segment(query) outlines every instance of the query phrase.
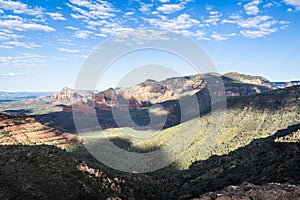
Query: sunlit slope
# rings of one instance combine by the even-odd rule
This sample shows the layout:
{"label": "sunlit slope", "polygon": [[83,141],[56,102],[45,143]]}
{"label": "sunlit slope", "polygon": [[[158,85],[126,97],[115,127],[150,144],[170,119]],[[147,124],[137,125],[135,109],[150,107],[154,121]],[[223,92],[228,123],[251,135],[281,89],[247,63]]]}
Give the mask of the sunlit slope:
{"label": "sunlit slope", "polygon": [[[126,134],[119,129],[109,129],[104,132],[113,138],[120,137],[131,142],[125,146],[128,150],[145,152],[152,151],[164,146],[174,139],[176,135],[179,131],[192,132],[196,132],[195,136],[176,162],[177,167],[184,168],[188,167],[192,162],[205,159],[213,155],[224,155],[248,144],[255,139],[261,138],[265,138],[272,135],[278,130],[287,128],[288,126],[300,123],[300,87],[293,87],[284,89],[271,91],[271,92],[245,97],[238,97],[229,99],[227,103],[226,118],[220,133],[215,141],[204,139],[211,134],[208,127],[213,128],[215,122],[212,114],[208,114],[199,118],[195,118],[176,126],[159,131],[154,136],[141,139]],[[297,136],[294,136],[293,141],[298,141]],[[208,148],[209,153],[201,151]],[[212,144],[204,143],[208,141],[212,141]],[[176,144],[181,145],[180,141]],[[186,140],[190,138],[182,138]]]}

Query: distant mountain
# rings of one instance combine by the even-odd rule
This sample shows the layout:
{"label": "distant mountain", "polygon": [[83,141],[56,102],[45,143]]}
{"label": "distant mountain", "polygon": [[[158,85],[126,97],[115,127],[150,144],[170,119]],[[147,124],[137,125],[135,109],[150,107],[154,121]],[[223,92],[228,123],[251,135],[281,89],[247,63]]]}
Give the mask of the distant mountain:
{"label": "distant mountain", "polygon": [[222,76],[218,74],[209,73],[207,74],[200,74],[183,77],[176,77],[167,79],[159,82],[152,80],[146,80],[145,82],[141,83],[134,87],[128,88],[122,88],[118,89],[118,95],[126,99],[134,98],[140,103],[142,104],[146,102],[151,104],[164,102],[165,101],[178,99],[184,96],[190,95],[200,91],[207,86],[209,80],[214,80],[216,81],[222,79],[224,83],[226,94],[226,96],[241,96],[250,95],[258,93],[269,91],[275,87],[270,81],[262,77],[253,76],[240,74],[236,73],[232,73],[226,74]]}
{"label": "distant mountain", "polygon": [[[133,87],[123,87],[115,89],[111,88],[102,92],[94,91],[80,91],[65,87],[56,93],[26,93],[22,94],[6,93],[0,93],[0,102],[9,102],[4,106],[0,104],[0,111],[10,111],[5,113],[11,113],[11,111],[23,109],[32,110],[26,114],[48,113],[46,112],[60,111],[65,107],[64,112],[70,112],[73,106],[71,104],[75,103],[83,105],[84,110],[85,109],[84,105],[95,105],[97,110],[111,110],[112,106],[117,107],[122,110],[124,106],[130,104],[130,110],[139,110],[144,107],[169,101],[174,101],[197,93],[210,95],[209,91],[203,92],[203,91],[207,90],[209,85],[213,87],[217,91],[220,86],[220,80],[223,80],[227,97],[244,96],[267,92],[278,87],[263,77],[240,74],[236,72],[234,72],[221,75],[216,73],[198,74],[189,76],[168,78],[168,79],[161,81],[157,81],[149,79]],[[18,101],[21,100],[25,100],[26,109],[20,104],[15,104],[11,101]],[[43,110],[43,106],[48,108]]]}
{"label": "distant mountain", "polygon": [[58,103],[63,103],[67,102],[70,103],[85,99],[89,97],[94,93],[90,91],[80,91],[65,87],[66,88],[63,88],[59,91],[51,96],[49,99],[51,101]]}
{"label": "distant mountain", "polygon": [[[72,105],[69,105],[63,108],[63,113],[69,113],[76,109],[76,112],[83,113],[82,117],[96,112],[100,125],[104,128],[112,128],[122,126],[137,128],[137,125],[144,126],[150,124],[149,111],[150,106],[155,105],[161,105],[167,113],[166,123],[164,125],[165,128],[170,127],[199,116],[200,111],[202,115],[210,111],[211,106],[210,92],[207,85],[207,81],[210,81],[211,86],[217,87],[219,85],[215,82],[222,78],[224,81],[226,95],[230,97],[228,103],[228,107],[244,102],[243,109],[255,109],[258,107],[264,109],[265,104],[276,107],[285,103],[279,101],[284,92],[289,99],[290,95],[285,92],[289,90],[272,90],[272,83],[263,79],[260,85],[256,85],[245,83],[232,79],[227,76],[223,76],[208,74],[198,75],[182,78],[173,78],[158,82],[156,81],[147,81],[132,88],[120,88],[117,92],[111,88],[105,91],[96,94],[86,102],[80,101]],[[128,105],[129,103],[129,109],[132,119],[124,119],[121,124],[116,124],[112,114],[113,110],[119,112],[120,116],[126,115]],[[186,102],[186,112],[183,117],[180,106],[180,102]],[[152,123],[153,128],[161,127],[161,123],[159,120],[159,115],[157,115],[158,123]],[[262,93],[258,101],[253,101],[257,93]],[[216,87],[212,92],[216,92],[215,96],[222,95]],[[200,110],[191,109],[198,102]],[[190,95],[195,94],[197,100],[193,99]],[[256,102],[262,103],[262,105],[256,105]],[[88,128],[94,129],[90,125]],[[275,96],[270,99],[269,96]],[[257,83],[257,78],[254,79]]]}
{"label": "distant mountain", "polygon": [[264,86],[269,88],[273,88],[274,86],[274,84],[272,83],[267,79],[261,76],[255,76],[242,74],[235,72],[231,72],[223,75],[224,79],[228,78],[236,82],[240,83],[256,85]]}
{"label": "distant mountain", "polygon": [[80,91],[76,90],[66,87],[64,87],[56,93],[52,93],[51,96],[40,96],[26,100],[25,102],[26,104],[37,103],[37,102],[43,104],[41,103],[56,105],[63,107],[66,105],[69,105],[78,101],[87,101],[87,99],[92,97],[93,93],[92,91]]}
{"label": "distant mountain", "polygon": [[3,102],[21,101],[23,100],[35,98],[42,96],[48,97],[48,98],[54,93],[52,92],[1,92],[0,90],[0,103]]}
{"label": "distant mountain", "polygon": [[[111,113],[113,108],[125,114],[128,103],[130,112],[136,112],[135,116],[138,124],[142,125],[149,124],[149,117],[142,117],[148,112],[147,108],[152,105],[162,105],[169,113],[167,119],[166,127],[169,127],[179,123],[181,116],[177,114],[180,110],[179,101],[187,102],[187,105],[193,105],[194,101],[191,96],[195,95],[199,104],[202,113],[209,111],[211,107],[211,101],[210,96],[213,95],[220,97],[222,93],[228,97],[239,96],[244,96],[271,91],[273,88],[273,84],[269,81],[261,77],[256,77],[234,73],[228,74],[223,76],[219,74],[207,73],[209,74],[200,74],[183,77],[174,77],[161,81],[147,80],[133,87],[121,88],[114,90],[113,88],[97,93],[91,97],[85,99],[85,101],[78,101],[72,105],[69,105],[63,108],[63,112],[72,112],[75,108],[77,112],[91,113],[96,111],[99,119],[103,121],[102,126],[107,128],[112,127],[117,127],[114,121],[111,117]],[[199,115],[199,111],[192,109],[189,112],[189,118]],[[127,125],[133,124],[126,121]],[[224,85],[220,84],[223,80]],[[73,91],[67,91],[72,94]]]}
{"label": "distant mountain", "polygon": [[277,88],[283,88],[295,86],[300,85],[300,81],[291,81],[289,82],[273,82],[273,84],[275,84]]}

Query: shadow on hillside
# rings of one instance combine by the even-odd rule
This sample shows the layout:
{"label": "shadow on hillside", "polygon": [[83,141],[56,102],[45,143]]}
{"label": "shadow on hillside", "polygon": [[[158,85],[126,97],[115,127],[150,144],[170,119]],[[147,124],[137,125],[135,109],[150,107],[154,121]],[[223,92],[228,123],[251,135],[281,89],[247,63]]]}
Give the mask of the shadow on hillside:
{"label": "shadow on hillside", "polygon": [[[178,100],[171,100],[156,104],[163,108],[167,113],[165,118],[158,113],[151,113],[153,121],[151,121],[149,107],[145,107],[141,109],[136,109],[130,110],[128,115],[127,111],[115,109],[117,111],[105,110],[101,110],[90,107],[89,109],[93,111],[93,113],[81,111],[69,112],[59,112],[34,116],[36,120],[48,126],[73,133],[77,133],[74,118],[77,123],[77,127],[79,125],[82,130],[89,131],[99,130],[99,126],[103,129],[123,127],[129,127],[135,129],[155,129],[168,128],[197,117],[203,116],[211,111],[211,101],[208,89],[203,89],[194,96],[187,96],[183,97]],[[95,121],[95,114],[96,112],[97,121]],[[192,106],[196,104],[199,105]]]}
{"label": "shadow on hillside", "polygon": [[298,98],[300,97],[300,86],[293,86],[286,88],[282,89],[278,89],[263,93],[252,95],[246,96],[232,97],[228,99],[227,104],[227,109],[240,108],[246,108],[256,110],[264,110],[273,111],[283,109],[290,109],[286,106],[289,105],[300,106]]}
{"label": "shadow on hillside", "polygon": [[[219,190],[231,185],[239,185],[244,182],[249,182],[260,185],[272,182],[281,183],[300,184],[300,143],[293,143],[273,142],[277,138],[286,136],[300,129],[300,124],[296,124],[285,129],[277,131],[274,135],[266,138],[256,139],[246,146],[238,149],[226,155],[220,156],[212,156],[206,160],[194,162],[187,170],[178,170],[175,163],[163,169],[157,171],[144,174],[129,174],[112,170],[102,164],[89,154],[87,150],[83,151],[84,147],[81,147],[81,153],[78,149],[73,152],[82,159],[87,160],[106,171],[112,172],[116,176],[120,176],[124,177],[126,181],[132,185],[138,185],[139,187],[134,189],[135,196],[138,199],[169,199],[178,199],[176,198],[187,199],[197,197],[206,192]],[[134,147],[130,140],[119,138],[113,138],[112,142],[119,147],[127,151],[142,152],[149,152],[149,149]],[[152,147],[150,151],[157,150],[157,147]]]}
{"label": "shadow on hillside", "polygon": [[[174,168],[171,170],[176,170],[176,175],[171,178],[171,182],[174,182],[173,189],[175,190],[168,190],[167,193],[175,194],[177,197],[186,195],[186,199],[199,196],[201,194],[211,191],[219,190],[231,185],[238,185],[244,182],[249,182],[260,185],[271,182],[282,183],[300,184],[300,143],[286,143],[274,142],[275,138],[287,136],[300,129],[300,124],[295,124],[297,125],[290,126],[286,129],[280,130],[273,135],[267,138],[253,140],[249,145],[238,149],[224,156],[213,156],[206,160],[194,162],[189,168],[188,170],[178,171]],[[165,170],[162,171],[157,174],[164,172]]]}
{"label": "shadow on hillside", "polygon": [[[275,143],[274,139],[278,137],[284,137],[300,129],[300,124],[296,124],[278,132],[268,138],[256,139],[248,145],[223,156],[213,156],[203,161],[194,162],[188,170],[178,170],[175,164],[160,170],[154,172],[143,174],[128,174],[123,172],[119,172],[106,167],[94,158],[83,146],[73,151],[73,156],[88,163],[89,167],[96,169],[98,168],[108,176],[111,180],[115,178],[124,180],[122,188],[116,195],[125,198],[130,196],[133,199],[180,199],[189,199],[209,191],[213,191],[221,189],[230,185],[238,185],[246,181],[259,185],[271,182],[300,184],[300,143]],[[0,170],[0,179],[6,187],[0,193],[16,196],[23,190],[23,185],[30,185],[31,189],[22,194],[33,195],[30,191],[39,191],[39,195],[44,196],[52,195],[57,196],[54,190],[49,189],[49,182],[60,192],[59,194],[66,197],[74,189],[72,185],[68,186],[64,192],[61,188],[66,186],[54,184],[62,182],[66,183],[71,182],[72,184],[78,182],[77,177],[84,184],[89,186],[91,190],[85,193],[80,187],[80,195],[84,196],[90,194],[99,193],[92,190],[96,190],[104,184],[101,179],[85,173],[87,175],[92,178],[93,183],[89,183],[90,180],[81,176],[72,164],[73,163],[71,155],[56,148],[50,146],[46,147],[36,146],[0,146],[1,151]],[[111,141],[121,148],[131,151],[142,152],[146,150],[142,148],[133,147],[129,140],[120,138],[115,138]],[[105,198],[112,197],[108,189],[103,188],[101,193]],[[53,174],[49,177],[49,171]],[[65,161],[65,156],[69,157]],[[73,192],[73,196],[78,194]],[[61,174],[67,173],[67,176]],[[70,175],[69,170],[72,171]]]}
{"label": "shadow on hillside", "polygon": [[[286,88],[282,90],[280,89],[260,94],[252,95],[248,96],[234,97],[227,99],[227,109],[249,110],[250,112],[253,110],[266,110],[272,112],[282,110],[289,110],[292,112],[299,107],[300,86],[293,86],[295,87]],[[178,100],[171,100],[160,103],[160,105],[169,111],[163,128],[168,128],[189,120],[195,118],[203,116],[210,112],[211,108],[211,102],[208,90],[201,90],[197,95],[197,100],[186,98],[182,98],[181,101],[186,105],[182,106]],[[139,129],[147,126],[151,122],[147,108],[142,108],[144,109],[130,111],[130,120],[129,117],[117,124],[112,111],[102,110],[97,110],[96,113],[99,124],[97,127],[95,127],[95,120],[93,120],[93,114],[82,112],[77,113],[77,121],[84,122],[82,128],[90,131],[95,130],[99,130],[100,125],[102,129],[122,127],[130,127],[135,129]],[[48,126],[72,133],[77,133],[72,112],[58,112],[42,115],[36,115],[35,119]],[[156,125],[161,127],[161,121],[157,120],[158,122],[154,123],[153,129],[157,128]],[[200,110],[194,109],[192,105],[198,103]],[[120,111],[119,116],[126,116],[125,112]],[[154,119],[159,119],[160,116],[154,114],[153,113]],[[181,112],[181,107],[184,107],[185,113]],[[221,108],[224,103],[222,101],[220,105]],[[219,107],[216,103],[214,107]]]}
{"label": "shadow on hillside", "polygon": [[17,145],[0,145],[1,158],[0,163],[0,199],[59,199],[73,200],[88,199],[95,200],[113,198],[118,196],[125,200],[126,195],[130,196],[129,192],[123,195],[120,193],[121,189],[125,191],[121,182],[113,180],[114,177],[108,176],[104,173],[92,169],[85,165],[82,161],[75,159],[73,155],[54,146],[42,145],[35,146]]}
{"label": "shadow on hillside", "polygon": [[20,115],[22,114],[26,114],[28,115],[33,113],[33,110],[31,109],[19,109],[17,110],[6,110],[2,111],[3,113],[8,114],[14,116]]}

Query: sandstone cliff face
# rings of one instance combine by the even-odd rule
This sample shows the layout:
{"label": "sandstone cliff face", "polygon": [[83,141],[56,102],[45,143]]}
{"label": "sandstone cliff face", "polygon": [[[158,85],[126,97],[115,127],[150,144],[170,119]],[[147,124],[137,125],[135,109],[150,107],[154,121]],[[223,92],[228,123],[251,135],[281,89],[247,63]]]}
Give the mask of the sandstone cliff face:
{"label": "sandstone cliff face", "polygon": [[112,104],[110,105],[118,104],[118,97],[114,89],[113,88],[109,88],[109,89],[95,94],[94,96],[93,94],[92,101],[93,101],[97,104]]}
{"label": "sandstone cliff face", "polygon": [[51,96],[49,100],[55,102],[75,102],[80,100],[84,100],[89,97],[92,93],[90,92],[80,91],[76,91],[76,90],[65,87],[55,94]]}
{"label": "sandstone cliff face", "polygon": [[[170,78],[162,81],[147,80],[133,87],[127,88],[122,88],[115,90],[112,88],[95,94],[88,97],[83,97],[75,91],[65,88],[51,98],[54,99],[81,99],[76,104],[67,106],[62,110],[65,112],[71,112],[73,108],[85,111],[90,111],[95,110],[100,112],[105,111],[111,112],[113,107],[117,109],[121,112],[128,110],[132,111],[136,110],[140,110],[156,104],[161,104],[169,114],[168,116],[169,124],[177,124],[180,116],[174,117],[172,113],[176,112],[179,108],[178,104],[178,100],[186,102],[192,102],[189,104],[196,104],[191,99],[192,94],[196,96],[201,110],[205,111],[210,109],[211,103],[211,95],[222,96],[225,91],[226,97],[251,95],[255,94],[270,91],[272,87],[271,83],[267,80],[263,78],[237,74],[238,73],[232,73],[232,74],[224,76],[217,74],[199,74],[190,76]],[[191,111],[190,115],[193,116],[196,114]]]}
{"label": "sandstone cliff face", "polygon": [[227,97],[236,96],[242,96],[251,95],[259,93],[266,92],[272,90],[273,84],[269,81],[261,77],[256,77],[238,74],[239,73],[233,73],[226,76],[222,76],[215,74],[199,74],[191,76],[171,78],[166,80],[157,82],[152,80],[150,81],[148,80],[134,87],[130,88],[122,88],[118,91],[118,95],[126,99],[135,98],[141,105],[146,103],[151,104],[160,103],[165,101],[178,99],[182,97],[194,94],[205,88],[211,83],[210,87],[218,87],[222,85],[216,83],[222,79],[224,83],[226,94]]}
{"label": "sandstone cliff face", "polygon": [[147,81],[137,85],[137,86],[130,88],[122,88],[118,91],[118,95],[125,99],[135,98],[140,104],[154,104],[159,103],[170,100],[175,100],[188,95],[194,94],[204,88],[205,88],[205,80],[203,75],[194,75],[196,76],[184,77],[179,77],[167,79],[163,81],[155,82],[157,81]]}
{"label": "sandstone cliff face", "polygon": [[[193,95],[206,88],[213,88],[213,91],[208,91],[214,93],[218,92],[218,96],[222,95],[222,90],[219,90],[221,78],[224,82],[225,92],[227,97],[252,95],[255,94],[269,91],[273,89],[274,85],[266,79],[262,77],[252,76],[235,73],[229,73],[222,76],[218,74],[210,74],[199,74],[188,76],[171,78],[161,81],[157,81],[149,79],[133,87],[126,88],[122,88],[115,90],[112,88],[95,94],[90,91],[78,91],[68,88],[63,88],[57,93],[53,95],[49,99],[39,98],[35,100],[49,102],[52,104],[62,104],[69,105],[73,103],[80,104],[94,104],[97,109],[111,110],[110,106],[115,106],[122,110],[126,105],[130,105],[130,110],[139,109],[142,107],[146,107],[168,101],[177,100],[181,98]],[[69,112],[72,110],[72,106],[68,106],[64,108],[64,112]],[[29,103],[33,103],[31,100]]]}

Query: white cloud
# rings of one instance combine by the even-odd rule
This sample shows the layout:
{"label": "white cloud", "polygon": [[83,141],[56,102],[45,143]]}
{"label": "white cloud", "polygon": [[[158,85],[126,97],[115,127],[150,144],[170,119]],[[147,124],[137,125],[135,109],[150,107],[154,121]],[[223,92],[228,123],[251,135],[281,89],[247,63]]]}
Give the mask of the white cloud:
{"label": "white cloud", "polygon": [[4,73],[0,74],[0,77],[12,77],[16,76],[16,74],[12,72],[8,73]]}
{"label": "white cloud", "polygon": [[8,62],[14,59],[12,58],[14,57],[7,56],[5,57],[0,57],[0,62],[4,62],[2,63]]}
{"label": "white cloud", "polygon": [[222,34],[214,32],[211,36],[211,37],[217,41],[221,41],[226,40],[230,37],[236,36],[236,33],[224,34]]}
{"label": "white cloud", "polygon": [[153,6],[153,4],[149,4],[141,3],[140,6],[139,10],[143,13],[147,13],[146,14],[150,11],[152,6]]}
{"label": "white cloud", "polygon": [[4,45],[0,45],[0,49],[12,49],[13,47],[12,46]]}
{"label": "white cloud", "polygon": [[247,28],[245,30],[241,30],[240,32],[243,36],[251,38],[257,38],[266,36],[272,33],[274,33],[278,31],[278,28],[274,27],[275,24],[278,24],[278,22],[274,20],[272,20],[272,17],[268,16],[256,16],[256,17],[245,20],[242,20],[238,22],[238,25],[243,28]]}
{"label": "white cloud", "polygon": [[153,26],[158,27],[162,29],[169,30],[179,30],[188,29],[194,26],[194,25],[198,25],[200,22],[195,19],[193,19],[189,16],[191,15],[183,14],[182,14],[177,17],[178,18],[171,19],[165,18],[167,17],[163,17],[160,19],[156,18],[152,19],[144,19],[147,21]]}
{"label": "white cloud", "polygon": [[92,33],[91,31],[83,30],[81,31],[76,31],[75,35],[74,36],[75,38],[79,38],[84,39],[88,38]]}
{"label": "white cloud", "polygon": [[278,23],[274,20],[272,20],[272,17],[268,16],[264,15],[266,16],[258,16],[251,18],[249,18],[245,20],[239,20],[237,23],[240,27],[245,28],[250,28],[263,29],[267,29],[269,28],[276,23]]}
{"label": "white cloud", "polygon": [[[84,21],[82,22],[86,23],[86,28],[93,30],[103,30],[107,32],[108,32],[107,29],[111,28],[109,27],[115,28],[116,26],[116,22],[121,20],[116,18],[116,12],[119,12],[119,10],[113,7],[114,6],[107,1],[103,0],[92,1],[94,2],[87,0],[71,0],[69,1],[71,2],[66,4],[75,12],[70,14],[74,19],[78,19]],[[78,37],[86,37],[90,34],[87,32],[83,32],[81,33],[79,32],[75,35]],[[116,32],[116,28],[115,30],[112,30],[112,32]],[[102,32],[98,34],[107,34]],[[118,23],[118,27],[120,28],[120,26]]]}
{"label": "white cloud", "polygon": [[37,74],[27,73],[17,73],[11,72],[9,73],[2,73],[0,74],[0,78],[3,77],[9,77],[22,76],[35,75]]}
{"label": "white cloud", "polygon": [[95,36],[102,37],[107,37],[107,35],[102,33],[98,33],[100,34],[95,34]]}
{"label": "white cloud", "polygon": [[61,48],[56,48],[58,51],[68,53],[76,53],[81,51],[73,49]]}
{"label": "white cloud", "polygon": [[245,19],[238,15],[231,15],[229,19],[223,20],[222,19],[222,23],[227,23],[239,25],[237,26],[242,29],[238,32],[242,35],[249,38],[257,38],[266,36],[272,33],[274,33],[278,31],[278,25],[282,25],[281,29],[282,28],[285,28],[287,25],[285,21],[285,24],[280,23],[280,21],[275,20],[270,16],[265,15],[252,17]]}
{"label": "white cloud", "polygon": [[244,8],[247,14],[250,15],[257,15],[259,12],[259,10],[258,6],[261,2],[261,0],[252,0],[252,1],[245,5],[244,4]]}
{"label": "white cloud", "polygon": [[206,5],[206,10],[211,11],[213,8],[213,6],[209,6],[211,5],[207,6]]}
{"label": "white cloud", "polygon": [[13,39],[15,40],[19,38],[24,38],[24,36],[15,34],[11,31],[9,30],[0,30],[0,41],[3,40],[8,40]]}
{"label": "white cloud", "polygon": [[165,14],[169,14],[173,13],[177,11],[179,11],[185,8],[186,7],[181,4],[163,4],[163,5],[157,8],[156,10],[161,12]]}
{"label": "white cloud", "polygon": [[[119,10],[114,9],[112,5],[108,2],[103,0],[96,2],[91,2],[87,0],[71,0],[69,1],[73,4],[67,4],[73,11],[77,12],[77,14],[72,16],[76,18],[91,19],[103,19],[115,16],[115,14],[113,14]],[[88,11],[85,10],[79,7],[83,7],[88,9]]]}
{"label": "white cloud", "polygon": [[221,20],[221,18],[222,14],[220,12],[216,11],[210,11],[209,13],[210,15],[208,19],[203,21],[206,23],[206,26],[212,25],[217,26],[219,21]]}
{"label": "white cloud", "polygon": [[195,37],[200,40],[208,40],[210,39],[204,36],[206,36],[205,32],[201,30],[197,30],[193,35]]}
{"label": "white cloud", "polygon": [[46,13],[54,20],[60,20],[65,21],[66,19],[67,18],[63,17],[63,15],[59,13]]}
{"label": "white cloud", "polygon": [[159,2],[163,3],[167,3],[171,0],[159,0]]}
{"label": "white cloud", "polygon": [[[117,35],[116,39],[112,40],[115,42],[124,42],[129,38],[131,38],[131,41],[133,41],[138,44],[145,44],[145,41],[162,40],[170,40],[170,31],[160,30],[155,30],[139,29],[135,29],[137,30],[131,29],[133,30],[124,31]],[[132,45],[132,43],[128,44],[131,45]]]}
{"label": "white cloud", "polygon": [[270,2],[266,4],[262,7],[265,8],[269,8],[273,6],[273,3]]}
{"label": "white cloud", "polygon": [[67,28],[65,29],[76,30],[74,31],[80,30],[78,28],[70,26],[64,28]]}
{"label": "white cloud", "polygon": [[274,32],[278,31],[276,29],[272,29],[267,31],[257,30],[241,30],[240,33],[244,36],[250,38],[258,38],[266,36],[273,32]]}
{"label": "white cloud", "polygon": [[295,7],[297,9],[295,10],[300,10],[300,1],[298,0],[283,0],[287,5],[291,5]]}
{"label": "white cloud", "polygon": [[115,24],[110,27],[105,27],[101,28],[101,34],[96,34],[99,36],[111,35],[116,36],[126,33],[134,31],[134,29],[133,28],[125,27],[120,27],[116,24]]}
{"label": "white cloud", "polygon": [[134,15],[134,12],[126,12],[125,15]]}
{"label": "white cloud", "polygon": [[43,9],[39,7],[31,8],[26,4],[17,1],[5,0],[0,0],[0,8],[1,8],[5,10],[11,10],[16,14],[20,14],[37,15],[41,15]]}
{"label": "white cloud", "polygon": [[36,54],[28,53],[19,53],[18,55],[12,56],[0,57],[0,68],[1,66],[10,67],[34,67],[41,66],[42,63],[46,63],[48,58],[47,57]]}
{"label": "white cloud", "polygon": [[288,7],[287,12],[293,12],[293,11],[290,7],[289,9]]}
{"label": "white cloud", "polygon": [[32,23],[28,23],[23,21],[25,20],[15,19],[13,20],[0,20],[0,28],[15,29],[13,30],[24,31],[43,31],[47,32],[54,31],[55,29],[46,25],[43,25],[30,22]]}
{"label": "white cloud", "polygon": [[32,42],[27,43],[15,41],[7,41],[9,42],[5,42],[5,46],[6,45],[13,47],[21,47],[29,49],[38,48],[43,46],[39,45],[38,45]]}

